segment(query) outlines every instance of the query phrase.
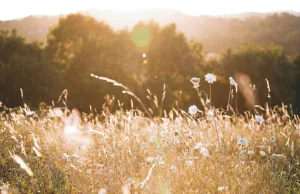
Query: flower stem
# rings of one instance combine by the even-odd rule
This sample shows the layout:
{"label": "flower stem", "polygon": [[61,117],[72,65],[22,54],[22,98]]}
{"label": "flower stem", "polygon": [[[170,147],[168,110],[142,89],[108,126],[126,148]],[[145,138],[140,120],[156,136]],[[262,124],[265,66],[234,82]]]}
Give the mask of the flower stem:
{"label": "flower stem", "polygon": [[230,84],[229,97],[228,98],[227,111],[229,111],[229,108],[230,98],[231,94],[230,96],[231,88],[231,84]]}
{"label": "flower stem", "polygon": [[237,89],[236,91],[236,116],[238,113],[238,104],[237,93]]}
{"label": "flower stem", "polygon": [[210,105],[212,105],[212,101],[211,90],[211,83],[210,85]]}

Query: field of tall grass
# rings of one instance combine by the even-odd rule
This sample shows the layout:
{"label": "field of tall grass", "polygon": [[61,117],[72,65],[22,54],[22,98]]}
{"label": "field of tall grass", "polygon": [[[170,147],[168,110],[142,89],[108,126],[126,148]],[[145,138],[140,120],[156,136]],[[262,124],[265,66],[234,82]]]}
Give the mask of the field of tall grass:
{"label": "field of tall grass", "polygon": [[[300,193],[300,171],[299,167],[300,153],[300,120],[298,116],[293,114],[290,108],[285,106],[265,107],[255,106],[254,110],[239,114],[228,104],[228,110],[219,109],[212,106],[210,99],[211,95],[200,91],[199,78],[193,78],[191,87],[195,87],[200,99],[199,104],[191,106],[188,111],[177,108],[167,111],[162,111],[161,117],[148,116],[145,110],[140,110],[133,108],[129,110],[118,109],[112,113],[108,107],[101,112],[97,112],[91,107],[90,113],[82,113],[75,109],[71,110],[66,106],[67,92],[65,90],[59,99],[64,102],[65,107],[46,106],[37,111],[31,111],[27,105],[10,109],[2,105],[2,111],[0,115],[0,185],[1,193],[96,193],[100,194],[111,193],[231,193]],[[126,87],[108,79],[104,80],[125,88],[124,94],[134,95]],[[205,79],[211,86],[216,78],[209,74]],[[233,89],[237,87],[237,83],[231,78],[230,82]],[[138,97],[132,97],[139,102]]]}

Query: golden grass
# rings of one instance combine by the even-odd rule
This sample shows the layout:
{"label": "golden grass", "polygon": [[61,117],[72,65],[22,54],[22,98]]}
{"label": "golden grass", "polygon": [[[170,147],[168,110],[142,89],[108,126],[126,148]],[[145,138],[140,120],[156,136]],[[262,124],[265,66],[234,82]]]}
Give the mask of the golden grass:
{"label": "golden grass", "polygon": [[[276,111],[268,111],[263,114],[265,121],[260,124],[251,113],[244,116],[229,116],[215,109],[206,116],[189,116],[185,113],[173,110],[163,118],[148,118],[138,111],[118,111],[114,114],[104,113],[100,115],[91,114],[82,114],[75,110],[71,111],[50,108],[41,111],[39,119],[29,114],[22,108],[11,110],[2,113],[0,119],[0,143],[1,147],[0,164],[0,173],[1,189],[4,194],[8,188],[8,193],[142,193],[300,193],[300,188],[298,183],[300,179],[299,162],[300,154],[299,129],[300,122],[298,117],[291,118],[284,107],[277,107]],[[240,145],[237,140],[242,137],[247,139],[249,145]],[[16,157],[20,157],[25,164],[16,163]]]}

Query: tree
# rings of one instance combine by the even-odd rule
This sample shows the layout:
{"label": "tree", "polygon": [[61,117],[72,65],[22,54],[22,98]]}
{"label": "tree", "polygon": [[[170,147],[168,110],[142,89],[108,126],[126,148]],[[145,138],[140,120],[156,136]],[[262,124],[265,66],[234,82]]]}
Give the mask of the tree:
{"label": "tree", "polygon": [[[151,21],[147,23],[140,23],[135,26],[132,31],[132,37],[134,37],[137,29],[144,29],[144,34],[140,35],[140,40],[145,40],[149,36],[151,37],[147,44],[141,45],[137,44],[140,50],[144,52],[146,55],[140,65],[140,77],[143,84],[142,88],[145,95],[146,89],[150,89],[153,94],[157,95],[159,100],[165,97],[164,108],[169,109],[175,106],[176,101],[179,101],[179,96],[181,91],[184,91],[183,95],[186,96],[180,102],[186,106],[186,100],[190,100],[193,93],[192,88],[189,82],[192,76],[197,76],[201,75],[201,71],[199,67],[203,61],[202,50],[202,44],[195,42],[189,42],[184,34],[177,32],[176,24],[170,24],[159,28],[158,25]],[[166,85],[166,91],[165,96],[163,89]]]}
{"label": "tree", "polygon": [[[103,98],[108,92],[117,95],[121,96],[121,91],[113,87],[106,83],[101,82],[91,77],[91,73],[106,77],[120,81],[130,82],[130,76],[125,74],[126,69],[129,64],[134,61],[134,50],[133,45],[129,40],[129,34],[124,31],[116,33],[107,25],[103,22],[99,22],[91,17],[78,14],[72,14],[60,20],[59,25],[52,29],[48,36],[48,46],[46,50],[51,58],[53,58],[56,65],[61,71],[65,80],[65,85],[67,89],[68,87],[71,106],[87,108],[91,104],[99,107],[103,102]],[[86,101],[87,96],[90,98]]]}
{"label": "tree", "polygon": [[25,40],[17,35],[16,31],[12,31],[11,34],[2,31],[0,34],[0,72],[0,97],[4,104],[11,107],[18,106],[23,104],[20,93],[20,88],[22,88],[24,92],[24,99],[26,103],[36,106],[42,101],[51,100],[51,93],[49,90],[54,83],[52,78],[56,76],[54,69],[48,64],[43,51],[39,43],[25,43]]}
{"label": "tree", "polygon": [[284,52],[282,48],[275,46],[265,47],[261,47],[245,44],[237,49],[227,52],[223,53],[222,57],[220,62],[223,66],[226,77],[233,76],[238,73],[242,73],[249,76],[251,80],[252,84],[255,84],[258,95],[258,103],[263,104],[269,101],[267,97],[268,93],[266,78],[270,84],[271,94],[270,92],[272,105],[280,105],[282,102],[286,104],[295,102],[295,88],[296,72],[295,74],[296,67],[287,57]]}

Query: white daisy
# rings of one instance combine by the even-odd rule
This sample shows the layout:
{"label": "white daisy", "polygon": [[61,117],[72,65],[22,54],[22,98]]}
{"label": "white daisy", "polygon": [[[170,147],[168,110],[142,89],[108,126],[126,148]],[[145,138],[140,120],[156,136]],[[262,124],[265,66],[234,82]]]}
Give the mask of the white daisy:
{"label": "white daisy", "polygon": [[248,140],[245,138],[239,138],[237,142],[238,142],[238,144],[246,146],[248,146]]}
{"label": "white daisy", "polygon": [[190,82],[193,83],[194,86],[192,87],[197,88],[201,85],[199,85],[200,81],[200,78],[197,78],[195,77],[191,79]]}
{"label": "white daisy", "polygon": [[203,147],[201,147],[200,150],[200,152],[203,156],[208,157],[209,157],[209,152],[207,148]]}
{"label": "white daisy", "polygon": [[156,137],[154,136],[153,135],[150,139],[150,142],[155,142],[156,141]]}
{"label": "white daisy", "polygon": [[263,117],[264,116],[256,115],[255,114],[255,119],[261,124],[265,121]]}
{"label": "white daisy", "polygon": [[273,136],[272,137],[271,136],[269,140],[271,141],[269,142],[275,142],[276,140],[277,139]]}
{"label": "white daisy", "polygon": [[267,154],[263,151],[259,151],[259,152],[261,156],[265,156]]}
{"label": "white daisy", "polygon": [[212,83],[216,82],[216,76],[213,74],[209,73],[205,75],[205,80],[210,84],[214,84]]}
{"label": "white daisy", "polygon": [[198,109],[196,105],[191,105],[193,106],[190,106],[188,111],[189,113],[189,114],[193,115],[197,114]]}
{"label": "white daisy", "polygon": [[146,162],[151,163],[153,162],[154,158],[152,157],[148,157],[147,159],[146,157]]}

